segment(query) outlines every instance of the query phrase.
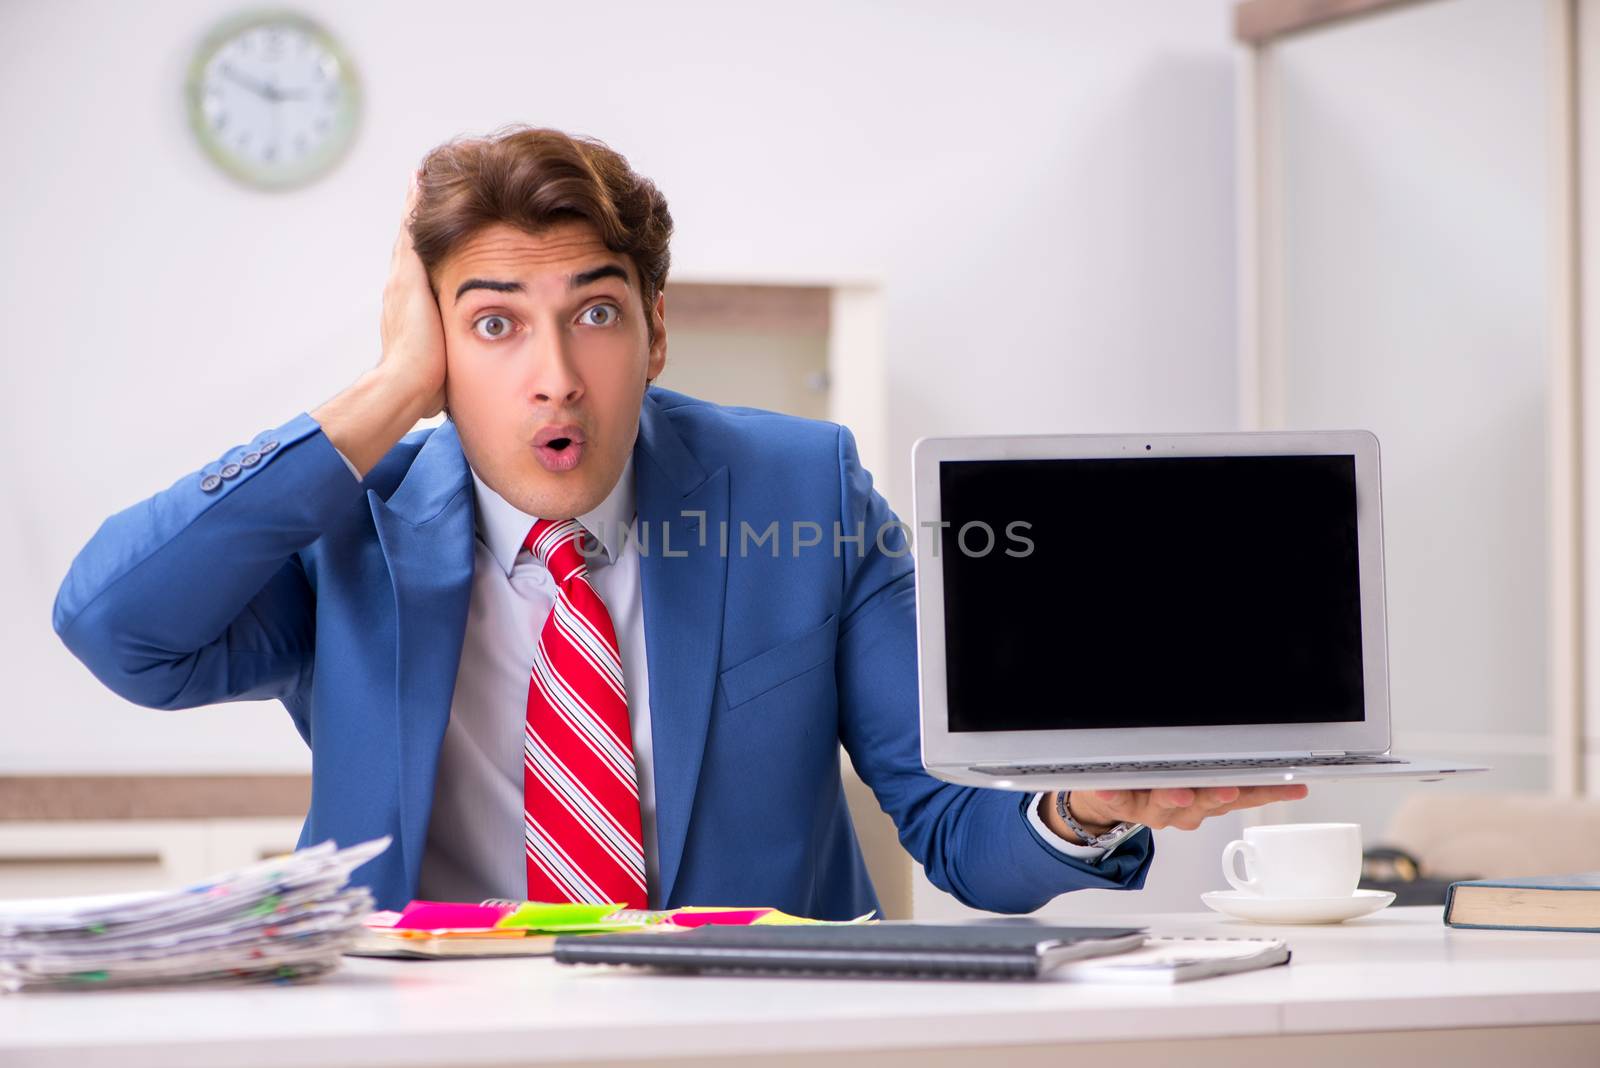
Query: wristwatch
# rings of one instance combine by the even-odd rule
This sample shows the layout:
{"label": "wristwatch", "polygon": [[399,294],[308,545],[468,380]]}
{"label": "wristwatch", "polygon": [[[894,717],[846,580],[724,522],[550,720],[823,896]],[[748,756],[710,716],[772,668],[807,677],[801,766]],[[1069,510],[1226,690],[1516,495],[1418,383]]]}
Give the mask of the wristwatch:
{"label": "wristwatch", "polygon": [[1058,791],[1056,795],[1056,810],[1058,815],[1081,841],[1083,845],[1091,847],[1108,847],[1120,841],[1132,831],[1137,829],[1138,825],[1125,822],[1120,822],[1105,833],[1098,835],[1090,835],[1086,830],[1074,817],[1071,811],[1069,802],[1071,791]]}

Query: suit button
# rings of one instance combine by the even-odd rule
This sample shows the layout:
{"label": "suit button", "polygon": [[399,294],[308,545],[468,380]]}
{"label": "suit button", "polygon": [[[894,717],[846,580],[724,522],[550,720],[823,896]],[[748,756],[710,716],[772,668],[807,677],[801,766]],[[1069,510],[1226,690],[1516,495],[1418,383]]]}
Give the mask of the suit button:
{"label": "suit button", "polygon": [[242,456],[239,462],[242,466],[247,468],[252,467],[259,463],[261,459],[261,453],[251,451]]}
{"label": "suit button", "polygon": [[223,479],[231,479],[237,477],[241,471],[240,465],[236,463],[228,463],[221,468],[219,473]]}
{"label": "suit button", "polygon": [[215,474],[210,474],[203,477],[200,484],[203,491],[208,492],[215,492],[222,484],[222,479]]}
{"label": "suit button", "polygon": [[257,447],[257,451],[264,456],[277,448],[279,443],[275,440],[270,440],[263,443]]}

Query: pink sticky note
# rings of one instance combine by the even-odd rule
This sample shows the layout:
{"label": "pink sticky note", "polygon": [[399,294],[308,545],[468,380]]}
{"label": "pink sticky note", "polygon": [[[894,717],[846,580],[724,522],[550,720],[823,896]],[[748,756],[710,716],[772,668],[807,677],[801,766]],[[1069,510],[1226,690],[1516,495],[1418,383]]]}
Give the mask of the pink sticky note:
{"label": "pink sticky note", "polygon": [[512,906],[441,902],[412,901],[404,909],[394,928],[431,930],[452,929],[492,928],[499,919],[512,911]]}
{"label": "pink sticky note", "polygon": [[696,912],[676,912],[667,919],[673,926],[687,927],[696,927],[708,925],[749,925],[773,910],[767,908],[754,908]]}

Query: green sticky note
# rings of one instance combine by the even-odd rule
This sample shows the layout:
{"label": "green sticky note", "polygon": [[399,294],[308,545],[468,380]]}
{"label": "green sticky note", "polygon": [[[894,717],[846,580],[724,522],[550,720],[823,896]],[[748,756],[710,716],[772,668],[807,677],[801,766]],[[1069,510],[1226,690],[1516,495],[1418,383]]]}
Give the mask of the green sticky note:
{"label": "green sticky note", "polygon": [[622,904],[555,903],[524,902],[513,911],[499,920],[495,926],[499,928],[518,927],[553,932],[580,929],[588,930],[606,927],[605,918],[624,908]]}
{"label": "green sticky note", "polygon": [[248,913],[249,916],[256,917],[269,914],[277,908],[281,900],[279,896],[274,895],[266,898]]}

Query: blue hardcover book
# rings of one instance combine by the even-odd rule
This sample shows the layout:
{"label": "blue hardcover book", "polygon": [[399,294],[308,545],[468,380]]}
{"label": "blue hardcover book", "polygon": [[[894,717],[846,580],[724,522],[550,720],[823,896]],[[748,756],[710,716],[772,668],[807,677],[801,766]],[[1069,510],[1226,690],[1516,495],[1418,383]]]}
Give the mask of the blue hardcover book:
{"label": "blue hardcover book", "polygon": [[1600,872],[1518,879],[1490,879],[1456,882],[1448,888],[1443,920],[1448,926],[1464,928],[1556,931],[1600,933]]}

